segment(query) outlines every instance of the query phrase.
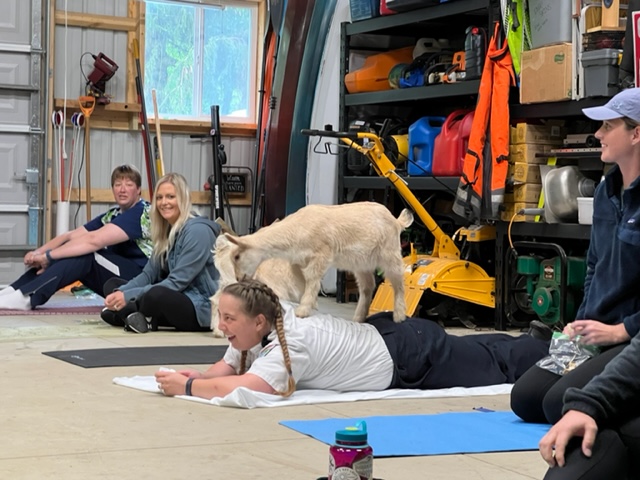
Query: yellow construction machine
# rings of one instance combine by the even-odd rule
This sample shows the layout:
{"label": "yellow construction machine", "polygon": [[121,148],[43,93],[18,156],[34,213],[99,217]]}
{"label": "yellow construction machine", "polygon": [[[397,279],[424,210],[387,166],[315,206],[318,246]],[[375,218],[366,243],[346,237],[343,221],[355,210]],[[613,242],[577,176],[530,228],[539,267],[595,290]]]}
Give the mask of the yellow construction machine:
{"label": "yellow construction machine", "polygon": [[[407,316],[414,316],[424,294],[428,290],[450,298],[490,308],[495,308],[495,278],[491,276],[480,266],[472,261],[461,258],[461,250],[451,237],[444,232],[412,192],[403,178],[396,173],[396,167],[386,154],[382,141],[375,133],[357,131],[341,132],[330,130],[311,130],[303,129],[303,135],[339,138],[341,142],[363,154],[369,159],[376,173],[380,176],[388,179],[434,237],[434,245],[430,254],[418,254],[412,244],[410,254],[403,259],[405,267],[404,281]],[[495,240],[495,228],[487,225],[479,225],[471,227],[459,229],[454,236],[458,242],[481,242]],[[370,309],[370,313],[393,310],[393,289],[386,280],[378,288]],[[459,318],[466,324],[465,319]]]}

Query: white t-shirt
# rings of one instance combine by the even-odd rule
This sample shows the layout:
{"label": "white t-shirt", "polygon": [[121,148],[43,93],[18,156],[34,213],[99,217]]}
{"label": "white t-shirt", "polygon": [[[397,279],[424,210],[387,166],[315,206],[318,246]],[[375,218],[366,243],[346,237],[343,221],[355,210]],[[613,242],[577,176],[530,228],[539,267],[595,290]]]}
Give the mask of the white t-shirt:
{"label": "white t-shirt", "polygon": [[[329,315],[318,313],[306,318],[297,318],[291,305],[283,302],[285,336],[291,361],[293,375],[298,389],[315,389],[341,391],[378,391],[387,389],[391,384],[394,368],[392,359],[382,337],[372,325],[354,322]],[[277,391],[285,391],[288,379],[281,347],[274,329],[269,336],[271,343],[261,349],[260,344],[249,351],[247,358],[247,372],[259,376]],[[241,352],[230,345],[223,360],[239,373]]]}

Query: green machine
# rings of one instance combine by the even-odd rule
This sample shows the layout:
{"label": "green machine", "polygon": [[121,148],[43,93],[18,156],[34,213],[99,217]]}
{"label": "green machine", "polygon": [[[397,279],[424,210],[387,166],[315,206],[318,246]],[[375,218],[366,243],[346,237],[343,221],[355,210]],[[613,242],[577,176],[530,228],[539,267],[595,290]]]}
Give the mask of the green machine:
{"label": "green machine", "polygon": [[546,258],[536,254],[522,255],[517,256],[516,270],[518,275],[525,279],[524,287],[530,302],[530,307],[540,320],[549,325],[563,325],[574,320],[578,308],[582,299],[582,295],[587,266],[584,257],[567,256],[562,248],[556,244],[531,242],[519,242],[513,246],[523,247],[525,243],[530,249],[533,244],[537,248],[542,249],[555,250],[556,256]]}

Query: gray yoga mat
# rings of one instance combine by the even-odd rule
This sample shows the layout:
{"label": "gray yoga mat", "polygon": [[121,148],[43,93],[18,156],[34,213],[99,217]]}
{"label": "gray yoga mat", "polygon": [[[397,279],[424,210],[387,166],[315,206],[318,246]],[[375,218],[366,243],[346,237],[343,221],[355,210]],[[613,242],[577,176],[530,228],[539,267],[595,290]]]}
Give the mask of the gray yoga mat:
{"label": "gray yoga mat", "polygon": [[41,352],[45,355],[76,365],[87,368],[125,366],[170,365],[193,364],[212,364],[223,358],[228,346],[199,346],[130,347],[120,348],[75,350]]}

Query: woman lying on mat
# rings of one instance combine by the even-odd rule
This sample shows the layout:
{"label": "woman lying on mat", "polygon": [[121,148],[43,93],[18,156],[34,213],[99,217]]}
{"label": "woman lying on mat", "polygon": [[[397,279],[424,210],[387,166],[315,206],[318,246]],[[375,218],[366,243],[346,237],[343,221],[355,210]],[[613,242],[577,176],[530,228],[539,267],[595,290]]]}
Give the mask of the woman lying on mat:
{"label": "woman lying on mat", "polygon": [[636,407],[640,404],[640,336],[636,335],[630,344],[604,368],[603,372],[594,378],[582,389],[572,388],[567,391],[564,398],[564,415],[540,441],[540,453],[551,467],[544,480],[598,480],[607,478],[619,480],[637,479],[640,471],[640,416]]}
{"label": "woman lying on mat", "polygon": [[184,177],[176,173],[171,173],[162,177],[157,183],[151,209],[151,235],[154,247],[150,260],[141,273],[128,282],[113,278],[105,284],[105,292],[113,292],[106,296],[104,309],[100,317],[111,325],[120,326],[137,333],[145,333],[150,329],[155,330],[159,327],[170,327],[184,331],[210,330],[211,306],[209,298],[214,294],[218,287],[219,274],[213,263],[212,249],[220,229],[217,224],[203,217],[194,216],[191,212],[190,192]]}
{"label": "woman lying on mat", "polygon": [[111,175],[112,192],[117,205],[72,231],[60,234],[37,249],[26,254],[23,262],[29,269],[7,288],[0,290],[0,309],[30,310],[45,303],[59,290],[77,281],[81,282],[95,292],[102,295],[104,283],[115,274],[126,281],[140,273],[147,262],[152,250],[152,245],[149,230],[149,203],[141,199],[141,174],[134,165],[122,165],[115,168]]}
{"label": "woman lying on mat", "polygon": [[306,318],[296,318],[293,307],[280,301],[270,288],[256,280],[245,280],[224,287],[219,300],[219,327],[229,340],[230,345],[223,359],[203,373],[193,370],[156,373],[157,382],[165,395],[193,395],[209,399],[226,395],[238,387],[245,387],[255,391],[290,396],[296,388],[342,391],[377,391],[393,388],[434,389],[458,386],[469,387],[511,383],[548,352],[549,342],[527,335],[516,337],[505,334],[488,334],[457,337],[447,334],[436,322],[418,318],[407,318],[403,323],[394,323],[391,311],[370,316],[364,324],[318,313]]}

